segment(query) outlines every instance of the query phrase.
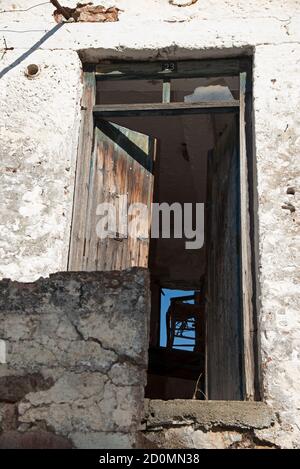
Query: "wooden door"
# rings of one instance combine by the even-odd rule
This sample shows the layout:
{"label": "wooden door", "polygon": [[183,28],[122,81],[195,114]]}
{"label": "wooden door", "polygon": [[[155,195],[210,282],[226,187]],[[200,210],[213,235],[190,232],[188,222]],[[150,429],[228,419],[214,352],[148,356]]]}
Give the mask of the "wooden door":
{"label": "wooden door", "polygon": [[208,171],[208,192],[206,224],[207,276],[206,297],[207,301],[206,314],[207,331],[206,372],[206,390],[208,399],[221,400],[243,400],[243,343],[241,283],[241,254],[240,231],[240,178],[238,120],[233,116],[231,125],[218,141],[213,151],[209,154]]}
{"label": "wooden door", "polygon": [[[155,139],[151,137],[104,120],[99,120],[95,123],[93,147],[87,171],[82,171],[78,168],[76,181],[69,262],[69,270],[81,271],[121,270],[135,266],[148,267],[150,222],[151,218],[151,207],[153,188],[153,164],[155,152]],[[99,224],[101,220],[99,205],[104,204],[111,204],[116,212],[107,211],[107,220],[115,212],[116,218],[116,225],[110,222],[110,226],[114,227],[106,238],[99,237]],[[125,230],[127,209],[136,203],[143,204],[148,210],[148,217],[143,217],[139,211],[129,212],[128,223],[132,222],[136,216],[140,222],[136,226],[137,230],[132,237]],[[79,163],[87,168],[87,161]],[[140,223],[145,224],[141,230]],[[145,234],[139,235],[141,231]]]}

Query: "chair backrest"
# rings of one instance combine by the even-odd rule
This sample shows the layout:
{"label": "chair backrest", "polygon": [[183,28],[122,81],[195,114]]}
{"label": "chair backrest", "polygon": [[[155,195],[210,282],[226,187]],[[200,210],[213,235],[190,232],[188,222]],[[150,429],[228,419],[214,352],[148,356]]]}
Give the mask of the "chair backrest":
{"label": "chair backrest", "polygon": [[170,311],[175,320],[181,320],[179,319],[185,320],[189,318],[194,317],[201,313],[201,307],[200,305],[184,303],[180,303],[174,302],[174,303],[170,305]]}

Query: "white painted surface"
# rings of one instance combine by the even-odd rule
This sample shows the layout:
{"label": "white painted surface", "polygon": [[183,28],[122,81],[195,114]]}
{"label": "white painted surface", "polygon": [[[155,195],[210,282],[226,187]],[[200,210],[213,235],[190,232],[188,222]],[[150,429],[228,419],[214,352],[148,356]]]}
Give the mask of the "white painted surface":
{"label": "white painted surface", "polygon": [[[80,82],[80,65],[77,52],[67,51],[37,51],[14,68],[1,79],[0,98],[0,136],[1,140],[0,153],[0,196],[1,200],[0,237],[1,276],[19,280],[30,281],[58,270],[66,270],[70,226],[79,116]],[[42,71],[36,79],[25,78],[24,70],[29,63],[38,63]],[[10,63],[11,59],[19,56],[19,50],[3,56],[1,66]]]}
{"label": "white painted surface", "polygon": [[[180,8],[170,5],[168,0],[120,0],[114,3],[121,9],[119,22],[102,24],[72,23],[57,25],[52,17],[53,7],[48,3],[21,13],[16,10],[32,7],[36,2],[30,0],[20,1],[0,0],[0,11],[14,9],[14,12],[0,13],[0,28],[3,34],[2,45],[15,50],[2,50],[0,99],[1,181],[0,276],[23,281],[31,281],[53,272],[66,269],[79,119],[79,102],[81,90],[80,67],[77,51],[84,60],[96,60],[109,57],[124,59],[175,58],[195,58],[239,55],[243,51],[256,51],[261,47],[269,47],[269,55],[273,56],[274,46],[283,43],[292,50],[299,39],[300,2],[295,0],[287,3],[283,1],[230,1],[202,0],[190,7]],[[35,79],[29,80],[24,74],[26,66],[31,63],[39,64],[41,72]],[[256,73],[263,76],[264,64],[256,62]],[[256,109],[257,116],[264,116],[264,110]],[[74,1],[66,0],[65,6],[74,6]],[[109,6],[111,1],[105,0],[104,5]],[[256,88],[256,94],[260,95],[260,89]]]}

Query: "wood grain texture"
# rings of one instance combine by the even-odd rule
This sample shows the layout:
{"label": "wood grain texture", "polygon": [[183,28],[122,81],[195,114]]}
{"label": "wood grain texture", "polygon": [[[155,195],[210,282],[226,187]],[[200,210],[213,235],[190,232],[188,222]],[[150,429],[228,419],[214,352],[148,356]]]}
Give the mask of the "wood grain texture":
{"label": "wood grain texture", "polygon": [[250,223],[249,206],[249,188],[247,162],[245,122],[245,103],[246,81],[246,72],[240,73],[240,116],[239,129],[240,151],[240,183],[241,237],[241,261],[242,283],[243,315],[244,358],[244,391],[246,400],[253,400],[255,395],[254,379],[255,371],[254,359],[253,338],[254,329],[253,322],[253,307],[252,303],[253,291],[252,278],[251,255]]}
{"label": "wood grain texture", "polygon": [[121,62],[117,63],[111,62],[104,62],[96,66],[96,76],[97,80],[103,80],[107,79],[114,80],[146,78],[150,79],[165,78],[163,77],[174,78],[209,77],[220,76],[228,76],[237,75],[245,66],[248,61],[247,58],[241,58],[239,59],[225,59],[203,60],[176,61],[136,62]]}
{"label": "wood grain texture", "polygon": [[[84,210],[77,210],[76,215],[81,217],[81,220],[74,220],[74,226],[85,226],[82,230],[83,236],[80,240],[79,252],[81,257],[76,256],[76,264],[72,265],[73,270],[93,271],[122,270],[133,266],[148,267],[149,237],[141,237],[136,231],[130,237],[124,232],[119,232],[119,226],[112,230],[106,238],[100,238],[96,228],[101,217],[96,208],[102,203],[111,204],[118,215],[122,203],[126,212],[128,207],[134,203],[143,203],[149,208],[149,217],[143,220],[145,232],[150,233],[150,205],[152,200],[153,182],[153,176],[150,170],[152,164],[141,161],[141,157],[151,159],[154,146],[151,141],[152,137],[103,121],[98,121],[95,126],[93,150],[88,160],[88,170],[81,174],[81,180],[77,181],[79,194],[83,193],[81,187],[87,187],[87,196]],[[114,126],[115,132],[111,132],[110,126]],[[123,197],[127,195],[127,204]]]}
{"label": "wood grain texture", "polygon": [[243,399],[242,377],[242,308],[240,294],[241,289],[240,254],[239,186],[238,139],[237,121],[233,119],[232,124],[222,136],[210,156],[208,167],[208,197],[206,222],[207,276],[206,296],[207,302],[206,314],[207,340],[207,389],[208,399],[229,400],[238,400]]}
{"label": "wood grain texture", "polygon": [[81,270],[81,264],[84,251],[85,235],[85,214],[87,209],[88,197],[88,178],[91,154],[92,153],[93,135],[94,130],[92,109],[95,103],[95,96],[96,86],[94,72],[90,71],[83,74],[83,94],[81,102],[82,116],[81,126],[78,149],[75,183],[75,188],[73,206],[73,212],[71,232],[69,253],[68,270],[75,271]]}
{"label": "wood grain texture", "polygon": [[142,116],[146,115],[151,116],[162,116],[187,115],[209,113],[215,113],[238,112],[239,106],[239,100],[232,100],[228,101],[207,101],[199,103],[173,103],[139,104],[130,104],[96,105],[93,109],[94,116],[97,118],[107,118],[115,116]]}

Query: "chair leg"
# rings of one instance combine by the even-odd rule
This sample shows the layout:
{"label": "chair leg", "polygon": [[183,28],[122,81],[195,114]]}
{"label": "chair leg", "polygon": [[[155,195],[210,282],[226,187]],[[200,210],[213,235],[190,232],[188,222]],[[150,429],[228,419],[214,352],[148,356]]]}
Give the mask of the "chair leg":
{"label": "chair leg", "polygon": [[169,349],[173,348],[172,347],[171,327],[171,323],[170,325],[171,319],[171,313],[170,308],[169,308],[166,314],[166,326],[167,342],[166,347]]}

